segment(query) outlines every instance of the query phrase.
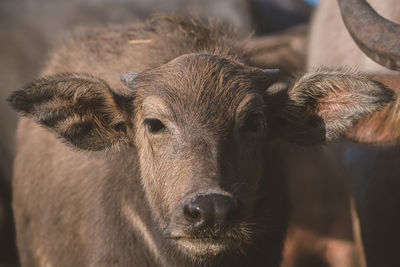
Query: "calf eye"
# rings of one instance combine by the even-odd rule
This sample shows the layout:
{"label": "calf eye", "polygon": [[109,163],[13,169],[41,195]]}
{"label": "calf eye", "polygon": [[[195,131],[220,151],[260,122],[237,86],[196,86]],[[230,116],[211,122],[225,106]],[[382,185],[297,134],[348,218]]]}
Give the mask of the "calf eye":
{"label": "calf eye", "polygon": [[154,134],[160,133],[166,130],[166,127],[160,120],[156,119],[146,119],[145,118],[144,123],[150,132]]}
{"label": "calf eye", "polygon": [[260,113],[253,113],[255,114],[250,114],[246,119],[243,125],[243,129],[249,132],[256,132],[260,130],[262,126],[263,120],[263,115]]}

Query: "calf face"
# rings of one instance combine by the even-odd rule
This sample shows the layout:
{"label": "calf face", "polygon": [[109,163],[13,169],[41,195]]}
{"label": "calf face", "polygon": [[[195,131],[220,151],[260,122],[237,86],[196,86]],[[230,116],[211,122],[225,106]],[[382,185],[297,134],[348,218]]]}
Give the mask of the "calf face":
{"label": "calf face", "polygon": [[[135,143],[138,150],[143,182],[150,202],[166,236],[192,253],[217,253],[225,247],[248,240],[248,222],[253,221],[252,216],[255,199],[260,182],[265,173],[263,163],[265,159],[265,136],[267,132],[264,121],[264,109],[263,90],[273,83],[275,77],[258,69],[247,67],[215,56],[205,55],[187,55],[176,59],[161,67],[138,75],[130,86],[138,93],[135,102],[136,112],[134,120],[135,130]],[[194,247],[193,242],[200,244]],[[199,242],[193,239],[204,240]]]}
{"label": "calf face", "polygon": [[[362,75],[343,71],[323,71],[303,76],[291,88],[271,86],[276,81],[277,72],[250,67],[229,59],[207,54],[186,54],[156,68],[139,73],[122,76],[122,80],[131,90],[128,95],[119,94],[109,88],[105,81],[86,74],[66,73],[43,78],[14,93],[9,100],[16,109],[54,132],[68,144],[81,150],[102,151],[124,149],[129,146],[136,148],[140,177],[130,177],[140,180],[157,226],[165,242],[191,259],[212,259],[216,255],[224,254],[256,245],[254,240],[260,238],[273,244],[278,252],[281,248],[286,225],[286,214],[287,210],[282,177],[276,175],[278,166],[271,161],[275,156],[270,148],[277,137],[287,139],[298,144],[321,144],[341,135],[360,118],[392,101],[393,93],[380,84]],[[137,162],[125,162],[133,167]]]}

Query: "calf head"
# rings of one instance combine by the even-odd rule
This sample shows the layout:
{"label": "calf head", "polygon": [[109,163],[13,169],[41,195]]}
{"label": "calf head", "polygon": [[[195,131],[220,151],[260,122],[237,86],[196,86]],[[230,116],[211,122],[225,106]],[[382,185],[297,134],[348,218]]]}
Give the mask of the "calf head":
{"label": "calf head", "polygon": [[[259,236],[268,241],[268,234],[280,236],[275,246],[281,247],[286,224],[283,187],[279,186],[283,177],[276,177],[270,147],[276,138],[284,138],[298,144],[307,145],[324,143],[341,135],[359,119],[392,101],[393,93],[380,84],[362,75],[343,71],[323,71],[303,76],[290,88],[274,85],[278,71],[260,69],[243,65],[232,60],[213,55],[201,54],[187,54],[179,57],[162,66],[136,74],[121,75],[121,79],[131,90],[129,94],[123,95],[111,90],[105,81],[87,74],[65,73],[39,79],[13,94],[9,100],[14,108],[52,131],[67,143],[81,150],[94,151],[134,147],[139,165],[141,182],[155,221],[166,242],[191,258],[208,258],[244,247]],[[125,163],[134,166],[134,162]]]}

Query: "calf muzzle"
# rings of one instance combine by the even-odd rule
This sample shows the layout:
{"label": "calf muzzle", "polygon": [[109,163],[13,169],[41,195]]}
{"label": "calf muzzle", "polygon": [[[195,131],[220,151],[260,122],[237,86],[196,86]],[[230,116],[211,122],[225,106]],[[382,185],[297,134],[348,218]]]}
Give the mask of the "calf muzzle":
{"label": "calf muzzle", "polygon": [[222,227],[227,226],[233,222],[235,218],[235,214],[237,213],[238,205],[237,200],[236,200],[229,196],[218,194],[208,194],[204,195],[198,195],[188,200],[185,204],[183,208],[183,213],[187,221],[191,224],[194,229],[198,230],[202,230],[206,228],[218,227]]}

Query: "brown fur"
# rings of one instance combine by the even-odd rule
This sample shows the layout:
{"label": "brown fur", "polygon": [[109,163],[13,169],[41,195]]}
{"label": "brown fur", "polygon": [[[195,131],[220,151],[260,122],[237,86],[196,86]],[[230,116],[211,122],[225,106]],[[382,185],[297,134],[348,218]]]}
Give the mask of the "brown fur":
{"label": "brown fur", "polygon": [[[13,93],[9,100],[13,107],[29,118],[21,119],[18,131],[18,151],[15,163],[14,190],[14,206],[19,250],[23,266],[188,266],[198,265],[221,266],[279,266],[288,213],[284,171],[277,137],[301,144],[319,144],[339,136],[359,118],[393,100],[393,95],[383,86],[356,73],[340,72],[320,72],[304,76],[292,87],[275,90],[271,86],[275,79],[270,73],[249,65],[249,60],[234,32],[217,25],[206,25],[196,20],[187,21],[180,18],[162,17],[132,28],[92,32],[70,40],[53,55],[44,72],[46,76]],[[197,195],[218,194],[236,199],[240,206],[231,224],[225,227],[215,225],[200,232],[183,215],[183,204]],[[337,94],[331,89],[339,87],[353,96],[357,109],[347,108],[348,103],[342,103],[345,117],[338,117],[328,113],[333,109],[322,105],[337,105],[332,101],[317,104],[321,98]],[[128,89],[120,89],[119,75],[128,72],[140,72]],[[316,106],[327,111],[320,115]],[[347,78],[352,82],[344,83],[339,78]],[[131,40],[153,40],[144,43]],[[311,129],[312,135],[303,134]]]}
{"label": "brown fur", "polygon": [[[396,102],[392,103],[381,110],[372,114],[361,120],[346,134],[346,138],[360,143],[381,144],[400,144],[400,99],[398,98]],[[374,79],[381,82],[397,92],[397,96],[400,93],[400,76],[373,76]]]}

